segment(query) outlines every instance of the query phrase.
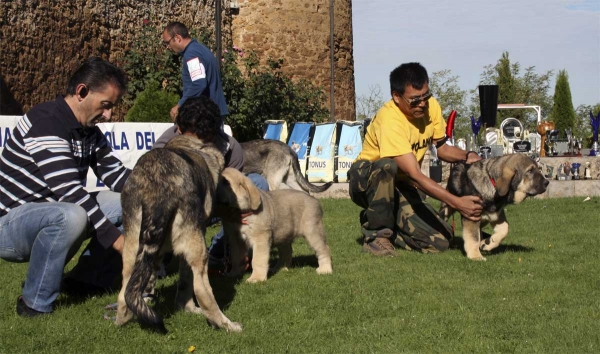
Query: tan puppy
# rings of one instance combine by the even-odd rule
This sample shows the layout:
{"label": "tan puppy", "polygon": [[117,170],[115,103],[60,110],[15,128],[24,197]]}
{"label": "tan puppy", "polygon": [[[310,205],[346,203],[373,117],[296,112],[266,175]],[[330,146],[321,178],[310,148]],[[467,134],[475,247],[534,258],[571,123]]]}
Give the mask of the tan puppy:
{"label": "tan puppy", "polygon": [[247,282],[267,281],[270,248],[275,245],[279,251],[279,261],[276,268],[285,269],[291,265],[292,257],[292,243],[296,237],[304,237],[317,256],[319,266],[316,270],[318,274],[332,274],[330,250],[326,243],[326,238],[322,218],[323,213],[319,200],[303,192],[289,189],[265,192],[257,189],[251,180],[235,169],[225,168],[222,173],[217,192],[217,212],[223,221],[223,228],[231,246],[231,255],[233,267],[231,274],[236,275],[242,272],[241,261],[247,252],[247,247],[253,248],[252,273]]}

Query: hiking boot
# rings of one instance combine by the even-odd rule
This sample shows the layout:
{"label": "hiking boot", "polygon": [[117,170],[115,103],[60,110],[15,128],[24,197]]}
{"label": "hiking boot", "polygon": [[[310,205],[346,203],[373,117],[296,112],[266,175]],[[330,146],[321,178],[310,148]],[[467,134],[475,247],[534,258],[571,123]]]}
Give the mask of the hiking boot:
{"label": "hiking boot", "polygon": [[45,312],[41,312],[31,308],[24,303],[22,296],[19,296],[17,300],[16,309],[17,314],[22,317],[25,317],[30,318],[35,317],[46,314]]}
{"label": "hiking boot", "polygon": [[394,246],[390,241],[390,239],[393,235],[393,231],[389,229],[384,229],[378,231],[375,237],[369,239],[365,238],[365,241],[363,245],[363,251],[370,253],[377,256],[397,256]]}

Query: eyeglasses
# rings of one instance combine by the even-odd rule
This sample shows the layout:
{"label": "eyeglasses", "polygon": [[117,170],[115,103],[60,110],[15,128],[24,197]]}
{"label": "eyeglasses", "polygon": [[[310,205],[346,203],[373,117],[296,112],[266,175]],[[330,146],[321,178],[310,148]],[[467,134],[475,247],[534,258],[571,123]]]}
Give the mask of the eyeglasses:
{"label": "eyeglasses", "polygon": [[162,40],[164,41],[162,42],[165,47],[168,46],[169,46],[170,42],[176,37],[174,36],[173,36],[167,41]]}
{"label": "eyeglasses", "polygon": [[429,91],[428,90],[425,94],[419,97],[408,99],[403,96],[400,96],[412,107],[416,107],[421,104],[422,101],[426,101],[432,97],[433,96],[431,92]]}

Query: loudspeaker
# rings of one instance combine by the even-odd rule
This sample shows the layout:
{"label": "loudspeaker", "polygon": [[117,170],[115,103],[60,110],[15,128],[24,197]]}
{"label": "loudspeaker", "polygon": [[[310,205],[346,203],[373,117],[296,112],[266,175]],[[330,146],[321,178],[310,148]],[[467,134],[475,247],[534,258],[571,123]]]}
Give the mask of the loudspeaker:
{"label": "loudspeaker", "polygon": [[480,111],[481,109],[482,122],[485,127],[495,127],[496,125],[497,110],[498,100],[498,85],[479,85]]}

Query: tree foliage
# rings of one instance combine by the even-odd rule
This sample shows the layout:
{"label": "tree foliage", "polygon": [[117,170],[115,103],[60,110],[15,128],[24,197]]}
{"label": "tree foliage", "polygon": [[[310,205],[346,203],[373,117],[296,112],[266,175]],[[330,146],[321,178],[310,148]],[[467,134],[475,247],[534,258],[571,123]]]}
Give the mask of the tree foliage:
{"label": "tree foliage", "polygon": [[146,89],[138,94],[132,107],[128,111],[124,121],[131,122],[172,122],[169,114],[172,107],[178,103],[179,99],[179,95],[173,92],[168,91],[161,88],[158,82],[150,81],[147,85]]}
{"label": "tree foliage", "polygon": [[[269,58],[265,66],[259,66],[259,59],[255,53],[245,56],[241,49],[232,47],[225,54],[223,65],[223,82],[224,90],[230,112],[227,121],[237,139],[241,141],[256,139],[261,137],[264,120],[284,120],[288,123],[303,122],[323,122],[328,116],[328,110],[324,107],[325,95],[323,90],[304,79],[293,81],[291,77],[283,73],[282,69],[284,62],[283,58],[276,60]],[[242,65],[244,70],[239,70]]]}
{"label": "tree foliage", "polygon": [[431,73],[429,80],[429,88],[440,105],[442,109],[443,116],[447,120],[452,110],[457,110],[457,116],[454,127],[454,137],[465,137],[471,133],[470,124],[470,115],[466,103],[467,95],[467,91],[461,89],[458,83],[459,76],[452,75],[451,70],[447,69]]}
{"label": "tree foliage", "polygon": [[564,131],[567,129],[573,130],[576,119],[576,114],[573,105],[569,82],[568,81],[568,73],[564,70],[560,70],[557,76],[553,101],[553,106],[550,118],[555,124],[555,128],[559,131],[562,136],[566,136]]}
{"label": "tree foliage", "polygon": [[[328,115],[328,110],[324,108],[325,96],[323,89],[314,85],[305,79],[294,80],[283,72],[284,59],[268,59],[265,65],[259,65],[260,61],[256,54],[252,53],[245,54],[241,49],[234,46],[223,50],[221,77],[230,114],[227,121],[238,140],[244,141],[261,137],[264,120],[281,119],[291,123],[298,121],[323,121]],[[144,20],[136,40],[125,54],[123,67],[129,78],[128,91],[124,98],[124,104],[126,108],[132,107],[139,98],[147,102],[147,96],[163,102],[154,102],[151,113],[138,114],[134,109],[133,116],[162,121],[162,104],[170,104],[172,95],[181,95],[181,58],[162,46],[159,29]],[[190,29],[191,36],[211,48],[212,42],[207,29]],[[147,87],[151,88],[145,93]]]}
{"label": "tree foliage", "polygon": [[[552,98],[549,93],[550,83],[553,74],[552,69],[541,74],[535,73],[535,66],[527,67],[522,75],[520,63],[510,63],[509,52],[504,52],[496,64],[484,67],[484,71],[480,77],[480,85],[499,85],[499,104],[518,103],[522,103],[528,105],[537,105],[541,107],[542,119],[545,119],[549,114],[552,107]],[[523,124],[525,129],[532,131],[536,131],[537,121],[537,113],[533,110],[499,110],[497,117],[497,125],[498,127],[505,118],[512,117],[519,119]],[[474,116],[478,117],[480,113],[478,89],[476,88],[470,91],[471,97],[470,111]]]}
{"label": "tree foliage", "polygon": [[373,118],[377,111],[384,105],[386,101],[383,96],[381,86],[377,84],[373,86],[369,86],[369,95],[361,95],[356,97],[356,120],[363,120],[367,118]]}

